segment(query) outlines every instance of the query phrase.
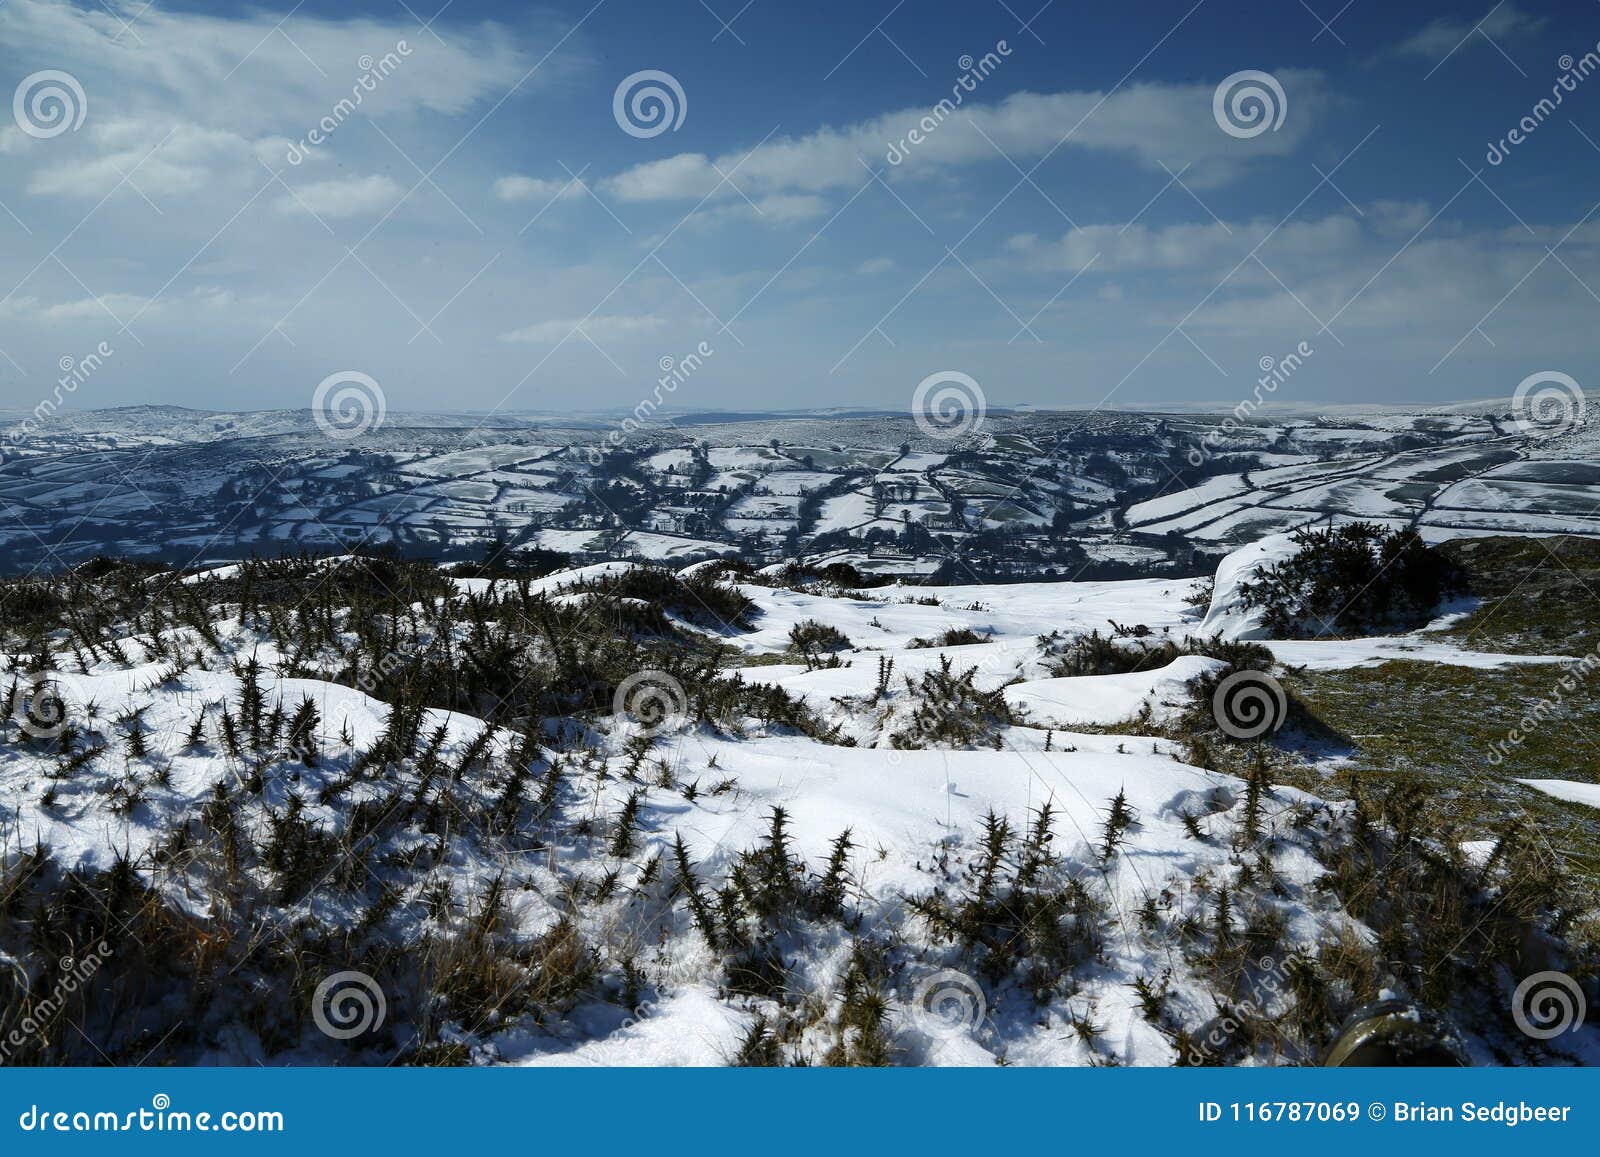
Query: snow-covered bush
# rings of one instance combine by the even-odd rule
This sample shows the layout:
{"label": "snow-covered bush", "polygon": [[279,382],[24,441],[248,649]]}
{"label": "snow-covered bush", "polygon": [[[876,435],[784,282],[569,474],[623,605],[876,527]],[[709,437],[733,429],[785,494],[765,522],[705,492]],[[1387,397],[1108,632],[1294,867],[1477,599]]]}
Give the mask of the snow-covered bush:
{"label": "snow-covered bush", "polygon": [[1426,622],[1442,600],[1465,589],[1465,575],[1449,560],[1411,531],[1389,530],[1375,524],[1357,522],[1319,530],[1301,530],[1292,537],[1298,549],[1285,560],[1259,565],[1238,590],[1245,608],[1261,610],[1268,633],[1281,638],[1358,635],[1413,628]]}

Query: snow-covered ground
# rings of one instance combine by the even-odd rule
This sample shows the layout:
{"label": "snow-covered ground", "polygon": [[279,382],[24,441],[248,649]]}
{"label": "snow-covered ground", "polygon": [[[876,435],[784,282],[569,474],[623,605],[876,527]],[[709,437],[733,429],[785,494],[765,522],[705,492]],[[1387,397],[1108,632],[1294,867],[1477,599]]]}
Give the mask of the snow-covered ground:
{"label": "snow-covered ground", "polygon": [[[557,798],[574,827],[491,834],[484,823],[503,788],[459,772],[459,832],[397,909],[398,928],[421,937],[425,896],[477,897],[497,879],[506,887],[506,923],[525,944],[572,920],[599,963],[634,989],[593,987],[537,1016],[448,1024],[443,1034],[485,1064],[725,1064],[767,1023],[786,1023],[788,1056],[827,1057],[864,943],[882,946],[883,1031],[901,1061],[931,1064],[1173,1064],[1182,1058],[1174,1024],[1198,1033],[1218,1012],[1214,967],[1186,948],[1203,929],[1232,918],[1217,896],[1271,878],[1255,916],[1281,925],[1277,943],[1249,966],[1273,975],[1273,956],[1374,934],[1316,887],[1326,870],[1317,857],[1351,811],[1287,786],[1255,783],[1198,765],[1162,725],[1196,705],[1191,684],[1226,667],[1196,653],[1135,674],[1055,677],[1051,647],[1093,633],[1124,640],[1263,639],[1261,620],[1242,605],[1238,588],[1261,562],[1284,558],[1293,544],[1268,538],[1225,559],[1204,614],[1187,603],[1196,583],[1163,579],[927,587],[909,581],[860,591],[734,582],[752,604],[745,627],[678,619],[681,630],[732,648],[739,679],[797,697],[832,733],[805,734],[752,717],[716,727],[685,712],[700,688],[677,684],[671,725],[644,735],[626,711],[542,723],[542,766],[564,769]],[[0,751],[0,849],[12,861],[37,844],[73,873],[111,868],[122,858],[194,919],[221,918],[220,902],[163,869],[175,827],[233,797],[239,825],[266,841],[293,803],[319,831],[348,836],[354,807],[428,796],[430,782],[413,759],[331,791],[379,740],[391,718],[391,705],[306,667],[224,605],[214,615],[224,651],[205,665],[162,658],[146,632],[128,631],[125,665],[107,656],[52,675],[63,698],[108,750],[63,776],[56,754],[7,730]],[[785,816],[791,874],[817,879],[847,831],[840,871],[850,917],[790,925],[773,935],[792,1003],[729,982],[727,945],[713,944],[685,907],[678,839],[707,895],[736,894],[778,812]],[[985,860],[984,829],[1009,824],[1004,874],[1022,873],[1024,837],[1046,808],[1053,827],[1035,866],[1037,897],[1077,897],[1097,915],[1047,917],[1084,938],[1070,977],[1029,978],[1023,965],[979,977],[953,934],[927,915],[1001,869]],[[244,694],[238,662],[259,660],[265,712],[316,705],[318,762],[258,762],[221,751],[215,727]],[[1423,632],[1364,640],[1264,641],[1279,663],[1328,671],[1397,658],[1478,667],[1557,659],[1477,653]],[[976,693],[997,694],[1013,714],[968,748],[923,741],[924,680],[969,673]],[[591,584],[628,575],[633,563],[611,562],[527,581],[454,578],[453,589],[476,600],[543,598],[574,614],[599,603]],[[336,1054],[310,1029],[284,1045],[235,1024],[211,1037],[200,1052],[213,1061],[313,1062]],[[468,712],[428,709],[418,724],[446,765],[484,740],[486,721]],[[314,889],[279,914],[348,930],[365,909],[345,896]],[[373,866],[413,862],[443,837],[421,829],[388,836],[366,850]],[[848,639],[831,661],[793,651],[790,633],[814,622]],[[929,985],[955,984],[972,1013],[954,1019],[929,1012]],[[1600,786],[1529,779],[1528,787],[1600,807]],[[221,567],[185,585],[201,595],[239,574]],[[509,761],[516,736],[500,727],[487,740],[492,757]],[[203,651],[193,628],[169,626],[166,643]],[[764,450],[713,455],[742,468],[770,460]],[[1569,1044],[1574,1055],[1600,1060],[1592,1031]],[[146,751],[124,753],[129,719],[137,719]],[[458,609],[456,646],[482,643]],[[502,467],[516,456],[485,448],[474,461]],[[1282,1012],[1281,997],[1263,997],[1262,1015]],[[386,1060],[375,1041],[362,1059]],[[196,718],[205,738],[188,742]]]}

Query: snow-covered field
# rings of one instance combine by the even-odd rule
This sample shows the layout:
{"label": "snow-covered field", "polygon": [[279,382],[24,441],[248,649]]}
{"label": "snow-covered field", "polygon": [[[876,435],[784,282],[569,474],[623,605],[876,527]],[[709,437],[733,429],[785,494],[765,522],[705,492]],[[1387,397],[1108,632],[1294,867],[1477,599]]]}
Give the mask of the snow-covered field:
{"label": "snow-covered field", "polygon": [[[1288,1025],[1309,964],[1333,944],[1372,945],[1377,934],[1325,885],[1332,852],[1354,838],[1352,804],[1204,766],[1183,733],[1194,713],[1221,715],[1194,691],[1230,664],[1187,651],[1154,669],[1099,675],[1054,674],[1062,649],[1090,636],[1182,647],[1264,636],[1238,594],[1252,567],[1292,548],[1271,539],[1224,560],[1209,607],[1191,605],[1194,580],[885,586],[856,591],[691,573],[682,603],[627,594],[647,573],[618,562],[526,580],[458,577],[393,604],[395,618],[349,619],[320,592],[362,574],[359,560],[332,561],[300,574],[268,616],[272,573],[221,567],[152,596],[122,636],[90,646],[63,629],[45,670],[18,649],[0,759],[0,856],[11,873],[42,848],[65,879],[130,870],[206,938],[256,931],[215,948],[234,983],[287,994],[269,1015],[216,998],[186,1012],[161,1058],[173,1063],[385,1062],[424,1050],[453,1064],[721,1064],[761,1057],[782,1062],[1051,1065],[1314,1062],[1322,1030],[1204,1044],[1226,1000]],[[660,608],[685,646],[720,648],[722,669],[638,670],[598,712],[567,692],[532,698],[526,680],[466,707],[424,706],[396,748],[397,707],[366,656],[376,631],[403,655],[458,648],[458,671],[480,669],[480,653],[529,673],[567,646],[598,656],[630,646],[617,625]],[[1480,668],[1561,658],[1478,653],[1422,632],[1377,639],[1264,642],[1279,663],[1339,670],[1395,658]],[[389,1019],[349,1044],[329,1039],[305,1004],[321,976],[342,966],[359,970],[385,993]],[[30,699],[47,681],[64,704],[71,728],[42,739],[22,729]],[[1458,1026],[1475,1060],[1534,1059],[1493,1023]],[[1525,780],[1528,792],[1596,805],[1595,784]],[[0,958],[26,979],[38,966],[0,915]],[[1588,1028],[1557,1044],[1555,1056],[1600,1062],[1600,1032]],[[161,974],[139,1023],[166,1026]],[[796,648],[808,625],[838,633],[820,652]],[[736,625],[703,601],[747,602]],[[651,697],[643,708],[623,693],[637,679]],[[291,985],[280,943],[298,945]]]}
{"label": "snow-covered field", "polygon": [[330,441],[306,414],[211,415],[165,407],[63,415],[5,449],[0,467],[0,563],[13,572],[106,554],[156,556],[173,565],[309,546],[391,545],[413,556],[475,557],[491,545],[561,542],[579,555],[686,563],[738,548],[754,562],[801,554],[861,553],[870,572],[927,573],[957,553],[975,574],[993,574],[1008,561],[993,539],[1001,535],[1038,570],[1100,576],[1187,571],[1192,545],[1216,554],[1273,532],[1362,518],[1418,528],[1430,541],[1495,532],[1600,534],[1600,487],[1589,429],[1526,432],[1499,416],[1381,411],[1237,424],[1218,442],[1221,420],[1199,415],[1029,413],[991,415],[984,431],[953,447],[924,435],[909,419],[878,418],[712,422],[641,429],[618,447],[601,441],[592,423],[511,419],[473,424],[448,415],[391,415],[386,425],[352,441]]}

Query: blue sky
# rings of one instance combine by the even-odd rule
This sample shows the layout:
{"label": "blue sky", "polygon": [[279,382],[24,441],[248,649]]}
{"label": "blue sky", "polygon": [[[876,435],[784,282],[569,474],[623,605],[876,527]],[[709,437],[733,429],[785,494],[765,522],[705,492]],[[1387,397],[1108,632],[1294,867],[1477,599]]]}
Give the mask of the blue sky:
{"label": "blue sky", "polygon": [[[1253,391],[1262,359],[1312,349],[1277,399],[1292,403],[1434,402],[1507,396],[1528,373],[1554,369],[1586,377],[1600,305],[1600,75],[1576,78],[1600,39],[1600,4],[1153,1],[1120,5],[1008,0],[780,4],[773,0],[614,1],[531,6],[439,1],[252,5],[0,0],[0,63],[22,102],[0,128],[0,407],[30,408],[56,388],[64,361],[111,349],[68,402],[79,408],[159,402],[228,409],[302,407],[329,373],[358,370],[379,381],[391,409],[582,410],[631,407],[654,389],[664,359],[713,351],[671,398],[677,409],[905,406],[920,379],[946,369],[976,378],[993,406],[1233,404]],[[1245,69],[1268,73],[1283,95],[1276,129],[1227,132],[1213,111],[1219,83]],[[653,135],[613,115],[618,84],[642,70],[669,74],[682,94],[681,123]],[[28,103],[45,70],[67,74],[68,129]],[[1489,162],[1488,149],[1530,116],[1533,127]],[[1566,75],[1560,106],[1534,111]]]}

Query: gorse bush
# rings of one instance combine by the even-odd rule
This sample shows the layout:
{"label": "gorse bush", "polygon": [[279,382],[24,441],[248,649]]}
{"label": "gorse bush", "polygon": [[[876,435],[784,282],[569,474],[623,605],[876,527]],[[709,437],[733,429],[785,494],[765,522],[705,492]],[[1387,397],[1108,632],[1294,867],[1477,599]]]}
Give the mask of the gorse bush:
{"label": "gorse bush", "polygon": [[1007,820],[990,812],[985,818],[978,853],[956,888],[941,887],[910,902],[913,910],[939,934],[959,942],[985,978],[997,983],[1021,971],[1024,989],[1039,1003],[1076,985],[1079,971],[1093,961],[1102,949],[1110,904],[1096,877],[1074,874],[1053,849],[1055,815],[1047,803],[1037,812],[1027,832],[1014,832]]}
{"label": "gorse bush", "polygon": [[1359,635],[1418,626],[1426,622],[1442,600],[1465,591],[1465,573],[1437,549],[1429,546],[1413,531],[1388,530],[1378,525],[1360,522],[1318,530],[1296,531],[1297,553],[1280,563],[1259,567],[1239,589],[1244,606],[1262,609],[1264,624],[1273,636],[1283,638]]}
{"label": "gorse bush", "polygon": [[968,748],[981,746],[999,749],[1002,745],[1002,729],[1020,722],[1017,711],[1010,706],[1001,689],[986,691],[976,685],[978,670],[975,666],[957,676],[950,656],[940,656],[940,665],[914,680],[907,675],[905,684],[914,705],[908,725],[894,732],[890,737],[893,747],[905,749],[936,747]]}
{"label": "gorse bush", "polygon": [[1095,630],[1064,642],[1048,637],[1043,639],[1046,666],[1055,677],[1122,674],[1159,669],[1186,655],[1197,655],[1220,660],[1233,669],[1267,671],[1275,662],[1269,649],[1258,643],[1222,639],[1220,634],[1205,638],[1190,638],[1179,641],[1164,638],[1153,642],[1142,638],[1130,642],[1102,635]]}
{"label": "gorse bush", "polygon": [[747,627],[755,605],[749,598],[713,574],[698,571],[687,578],[658,567],[631,566],[619,572],[585,580],[573,589],[595,592],[616,599],[638,600],[664,613],[676,616],[704,627],[732,630]]}
{"label": "gorse bush", "polygon": [[837,665],[837,660],[830,658],[837,652],[850,649],[852,644],[848,636],[832,625],[810,619],[796,623],[791,627],[788,638],[789,648],[804,659],[808,667],[827,665]]}
{"label": "gorse bush", "polygon": [[908,644],[910,648],[922,649],[991,643],[991,638],[966,627],[951,627],[936,636],[924,638],[915,638]]}

